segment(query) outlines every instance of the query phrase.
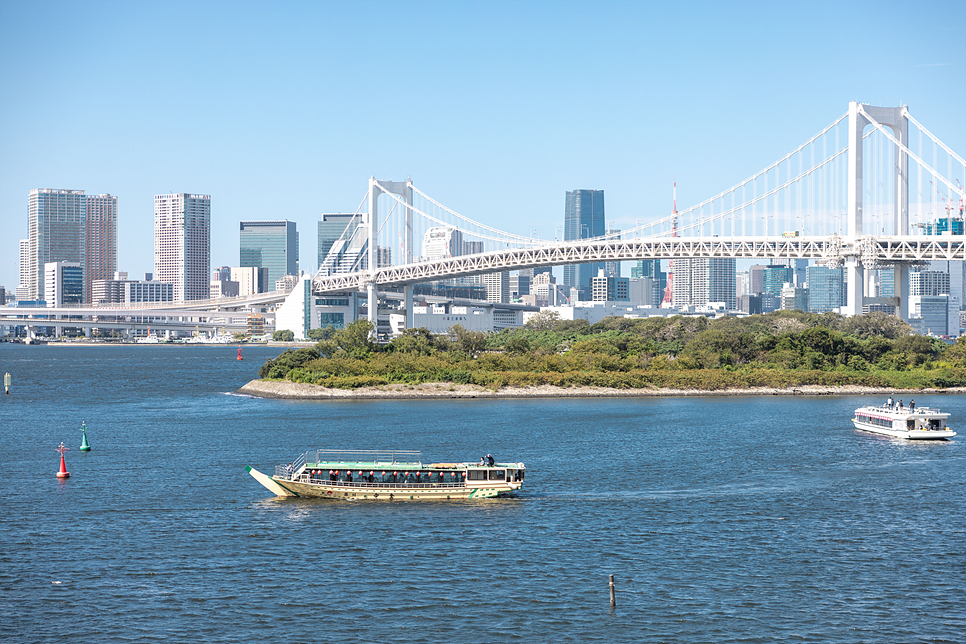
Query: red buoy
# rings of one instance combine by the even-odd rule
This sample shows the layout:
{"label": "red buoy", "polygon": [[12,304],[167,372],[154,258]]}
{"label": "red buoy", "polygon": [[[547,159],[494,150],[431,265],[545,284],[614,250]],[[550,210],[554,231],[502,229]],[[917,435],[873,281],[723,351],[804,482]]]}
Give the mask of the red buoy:
{"label": "red buoy", "polygon": [[58,473],[56,474],[57,478],[63,478],[61,479],[69,478],[70,474],[66,468],[64,453],[70,449],[65,447],[63,443],[61,443],[60,447],[54,451],[61,453],[60,468]]}
{"label": "red buoy", "polygon": [[243,360],[242,353],[242,349],[240,345],[238,348],[238,351],[237,360]]}

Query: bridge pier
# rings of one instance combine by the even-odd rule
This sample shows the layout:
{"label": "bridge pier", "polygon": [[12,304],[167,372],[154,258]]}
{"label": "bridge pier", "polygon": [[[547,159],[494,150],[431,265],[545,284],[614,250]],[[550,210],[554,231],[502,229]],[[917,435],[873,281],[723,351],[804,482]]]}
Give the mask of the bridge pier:
{"label": "bridge pier", "polygon": [[896,316],[901,318],[904,321],[908,322],[910,314],[908,309],[909,295],[909,264],[896,264],[893,269],[894,271],[894,294],[896,310]]}
{"label": "bridge pier", "polygon": [[845,314],[848,316],[861,315],[864,303],[864,267],[860,259],[856,258],[846,258],[844,267],[845,277],[846,299]]}

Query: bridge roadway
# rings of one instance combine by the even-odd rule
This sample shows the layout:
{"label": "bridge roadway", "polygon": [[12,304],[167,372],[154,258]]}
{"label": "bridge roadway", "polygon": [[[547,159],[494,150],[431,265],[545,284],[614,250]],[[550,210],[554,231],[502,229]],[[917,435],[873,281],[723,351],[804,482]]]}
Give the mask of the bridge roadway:
{"label": "bridge roadway", "polygon": [[651,238],[624,240],[592,240],[556,243],[519,249],[509,249],[380,268],[373,272],[364,271],[323,276],[317,274],[313,279],[313,291],[316,295],[364,289],[371,281],[382,288],[501,271],[580,263],[650,259],[723,258],[772,260],[777,259],[808,259],[833,264],[855,260],[867,268],[933,260],[966,261],[966,237],[959,235],[864,236],[854,240],[834,235],[817,237],[699,237]]}

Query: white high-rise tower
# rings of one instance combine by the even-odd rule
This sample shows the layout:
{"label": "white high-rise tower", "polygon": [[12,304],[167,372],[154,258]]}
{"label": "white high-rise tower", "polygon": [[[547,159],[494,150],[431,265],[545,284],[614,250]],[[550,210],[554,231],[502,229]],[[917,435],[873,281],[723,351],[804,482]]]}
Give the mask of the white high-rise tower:
{"label": "white high-rise tower", "polygon": [[155,280],[172,283],[174,300],[181,301],[209,298],[210,242],[210,195],[179,193],[155,196]]}

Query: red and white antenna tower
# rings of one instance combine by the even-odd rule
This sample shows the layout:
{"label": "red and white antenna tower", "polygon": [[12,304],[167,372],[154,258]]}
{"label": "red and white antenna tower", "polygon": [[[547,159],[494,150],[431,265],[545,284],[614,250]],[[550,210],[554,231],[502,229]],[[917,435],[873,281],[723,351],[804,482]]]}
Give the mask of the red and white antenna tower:
{"label": "red and white antenna tower", "polygon": [[[673,274],[674,260],[670,259],[669,264],[666,287],[662,301],[662,304],[673,305]],[[672,217],[671,224],[672,224],[671,237],[678,237],[678,212],[676,208],[676,179],[673,185]]]}

